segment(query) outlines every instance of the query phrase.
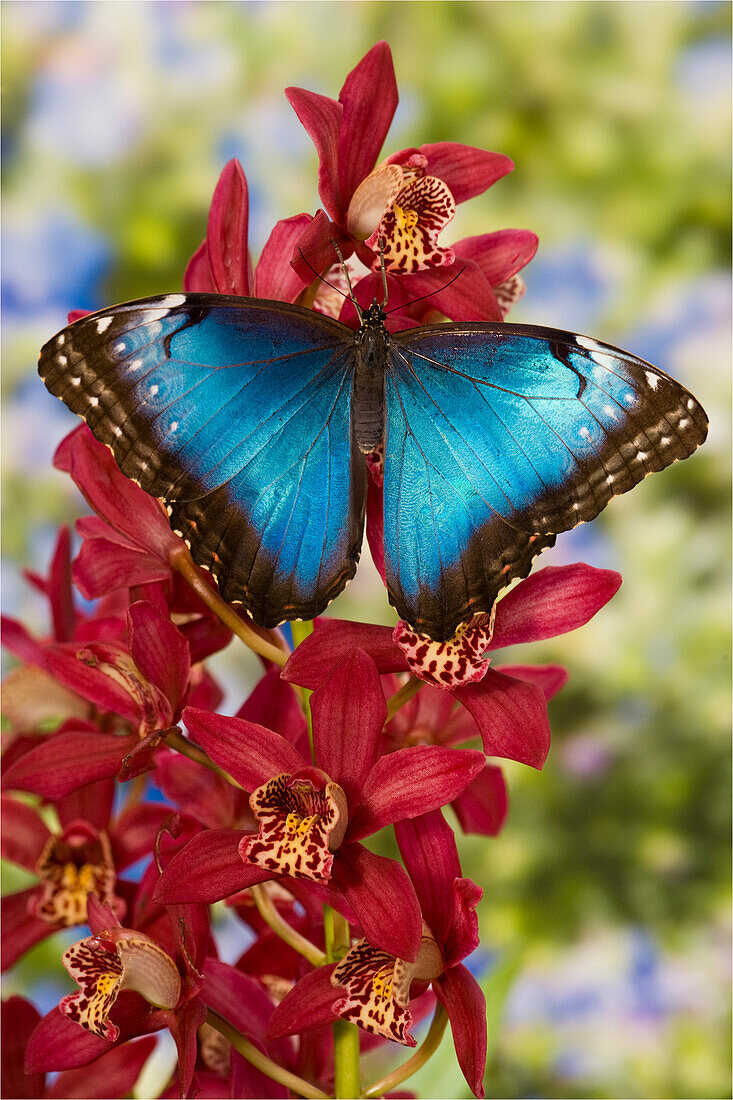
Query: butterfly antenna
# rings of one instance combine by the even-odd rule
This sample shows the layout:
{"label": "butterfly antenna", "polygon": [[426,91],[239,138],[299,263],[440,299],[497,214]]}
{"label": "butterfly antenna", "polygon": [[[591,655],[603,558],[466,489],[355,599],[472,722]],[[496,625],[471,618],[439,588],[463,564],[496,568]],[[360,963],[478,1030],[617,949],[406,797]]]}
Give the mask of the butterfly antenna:
{"label": "butterfly antenna", "polygon": [[301,258],[306,265],[320,281],[324,283],[345,298],[349,297],[340,288],[336,286],[319,273],[307,259],[300,247],[298,249]]}
{"label": "butterfly antenna", "polygon": [[[466,268],[465,265],[444,287],[438,288],[434,291],[403,304],[409,306],[431,297],[439,291],[446,289],[450,286],[457,280],[459,276],[465,272]],[[405,306],[398,306],[391,310],[387,311],[387,315],[401,308]]]}
{"label": "butterfly antenna", "polygon": [[349,272],[342,254],[338,245],[334,239],[330,237],[330,242],[334,249],[341,265],[345,276],[349,292],[349,297],[355,308],[360,321],[362,320],[362,310],[355,296],[351,282]]}

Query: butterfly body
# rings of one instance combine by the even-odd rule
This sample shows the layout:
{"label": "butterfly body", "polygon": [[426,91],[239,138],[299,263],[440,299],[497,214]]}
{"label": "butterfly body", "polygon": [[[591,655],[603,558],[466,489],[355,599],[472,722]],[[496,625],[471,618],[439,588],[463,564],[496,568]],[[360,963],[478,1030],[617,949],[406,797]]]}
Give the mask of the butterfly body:
{"label": "butterfly body", "polygon": [[48,388],[85,419],[97,438],[110,446],[122,471],[167,504],[173,527],[188,541],[195,560],[215,573],[224,598],[242,602],[261,626],[317,615],[353,576],[360,551],[367,495],[366,454],[384,443],[384,553],[390,599],[410,625],[441,640],[475,612],[489,610],[502,587],[527,573],[535,556],[561,532],[596,516],[609,500],[652,473],[689,454],[706,438],[706,415],[691,394],[657,368],[607,345],[568,333],[531,326],[467,323],[437,325],[389,334],[378,304],[365,311],[357,332],[330,318],[286,303],[204,294],[176,294],[124,304],[79,320],[44,345],[38,368]]}

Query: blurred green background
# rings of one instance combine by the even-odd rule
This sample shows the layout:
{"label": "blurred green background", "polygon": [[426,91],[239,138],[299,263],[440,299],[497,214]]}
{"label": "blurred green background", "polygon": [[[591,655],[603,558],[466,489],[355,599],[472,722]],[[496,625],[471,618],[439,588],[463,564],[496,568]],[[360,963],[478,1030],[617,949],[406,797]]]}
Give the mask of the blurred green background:
{"label": "blurred green background", "polygon": [[[516,171],[460,210],[446,240],[514,225],[538,232],[541,250],[524,274],[528,290],[511,319],[576,330],[631,349],[686,382],[711,414],[710,440],[696,457],[646,481],[592,524],[562,537],[544,562],[585,561],[622,571],[625,583],[616,599],[584,630],[522,653],[520,659],[565,663],[572,678],[551,707],[553,747],[543,774],[509,765],[510,817],[498,840],[462,840],[463,871],[483,885],[482,954],[474,960],[499,1019],[500,992],[510,987],[500,1028],[492,1022],[487,1093],[499,1097],[729,1097],[728,1003],[729,943],[729,320],[730,7],[723,3],[519,2],[515,3],[4,3],[3,8],[4,133],[3,321],[4,609],[44,630],[43,609],[23,585],[21,567],[46,568],[57,524],[82,510],[71,484],[50,468],[54,446],[75,421],[35,377],[36,350],[66,320],[66,312],[178,288],[187,259],[203,237],[208,203],[220,169],[230,156],[240,157],[251,187],[250,243],[255,257],[277,219],[318,208],[314,150],[281,93],[293,84],[336,96],[346,73],[378,38],[390,41],[401,101],[384,153],[443,139],[499,150],[515,159]],[[67,989],[52,940],[10,976],[8,990],[27,982],[44,1011]],[[389,622],[391,611],[368,562],[333,613]],[[467,1096],[448,1038],[416,1086],[423,1097]],[[231,650],[218,662],[234,710],[254,680],[257,665]],[[160,1071],[151,1067],[137,1089],[144,1098]]]}

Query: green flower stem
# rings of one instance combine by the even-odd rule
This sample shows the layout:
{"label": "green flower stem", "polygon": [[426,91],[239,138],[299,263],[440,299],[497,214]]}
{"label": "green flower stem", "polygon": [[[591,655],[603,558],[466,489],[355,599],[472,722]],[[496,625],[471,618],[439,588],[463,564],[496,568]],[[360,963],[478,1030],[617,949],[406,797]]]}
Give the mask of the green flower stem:
{"label": "green flower stem", "polygon": [[[315,764],[315,757],[313,736],[312,719],[310,704],[311,691],[301,687],[296,689],[300,695],[301,703],[307,722],[309,741],[312,759]],[[295,620],[290,623],[294,647],[295,648],[309,636],[313,633],[314,625],[312,620]]]}
{"label": "green flower stem", "polygon": [[361,1097],[370,1099],[383,1096],[418,1071],[436,1051],[442,1039],[448,1020],[447,1014],[443,1006],[438,1004],[428,1033],[423,1043],[413,1056],[400,1067],[391,1073],[374,1082],[361,1093]]}
{"label": "green flower stem", "polygon": [[259,912],[265,922],[279,937],[296,951],[301,954],[315,967],[321,967],[326,961],[326,955],[309,940],[294,929],[281,915],[262,885],[255,885],[249,888]]}
{"label": "green flower stem", "polygon": [[189,741],[174,726],[165,736],[165,744],[201,765],[207,768],[233,786],[242,789],[235,779],[219,766],[200,748]]}
{"label": "green flower stem", "polygon": [[206,1022],[227,1038],[233,1047],[248,1061],[265,1075],[279,1082],[298,1096],[315,1100],[327,1100],[329,1095],[278,1065],[266,1056],[225,1019],[209,1008]]}
{"label": "green flower stem", "polygon": [[171,567],[183,576],[199,597],[234,634],[258,655],[283,667],[290,653],[279,643],[278,636],[271,631],[264,632],[265,636],[259,633],[229,606],[209,585],[204,579],[183,543],[181,551],[171,556],[169,563]]}
{"label": "green flower stem", "polygon": [[[338,1100],[352,1100],[360,1095],[360,1070],[359,1029],[353,1024],[340,1020],[333,1024],[334,1052],[335,1088],[334,1096]],[[337,961],[343,957],[351,946],[351,936],[348,921],[340,914],[326,906],[324,910],[324,927],[326,935],[326,949],[329,962]]]}
{"label": "green flower stem", "polygon": [[388,722],[400,708],[414,696],[425,682],[416,676],[412,676],[388,699],[387,714]]}

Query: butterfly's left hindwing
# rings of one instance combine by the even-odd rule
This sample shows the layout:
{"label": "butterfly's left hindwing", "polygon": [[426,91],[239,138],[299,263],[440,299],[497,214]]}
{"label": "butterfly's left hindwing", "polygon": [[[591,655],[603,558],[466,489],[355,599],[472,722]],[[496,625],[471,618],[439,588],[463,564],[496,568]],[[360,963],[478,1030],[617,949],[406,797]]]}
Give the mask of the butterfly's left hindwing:
{"label": "butterfly's left hindwing", "polygon": [[97,438],[110,446],[123,472],[170,506],[172,524],[190,544],[195,560],[213,571],[225,599],[243,601],[259,624],[271,627],[285,619],[314,617],[344,586],[355,570],[362,537],[365,497],[365,470],[352,441],[350,405],[354,334],[336,322],[309,311],[279,303],[197,294],[183,294],[131,303],[84,318],[62,332],[42,349],[39,370],[48,388],[85,419]]}
{"label": "butterfly's left hindwing", "polygon": [[393,337],[386,385],[387,423],[384,493],[385,565],[391,596],[402,618],[438,640],[449,636],[476,611],[490,609],[498,593],[512,579],[526,575],[536,554],[554,541],[554,535],[595,517],[614,495],[628,491],[646,475],[692,453],[705,439],[708,424],[700,404],[682,387],[656,368],[619,350],[572,334],[527,326],[455,324],[412,330]]}

